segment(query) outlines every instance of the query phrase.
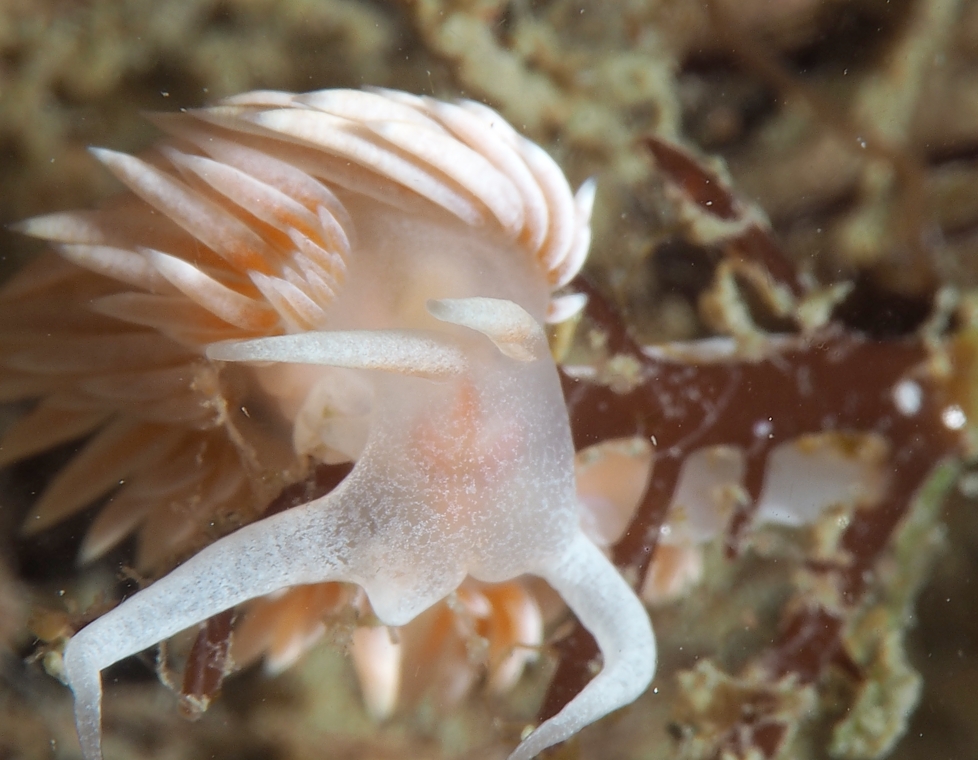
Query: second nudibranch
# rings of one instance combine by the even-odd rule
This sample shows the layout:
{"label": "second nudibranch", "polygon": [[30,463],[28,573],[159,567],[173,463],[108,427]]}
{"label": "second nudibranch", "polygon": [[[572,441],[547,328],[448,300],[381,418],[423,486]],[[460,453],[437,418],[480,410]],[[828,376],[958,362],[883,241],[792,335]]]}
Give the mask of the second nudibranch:
{"label": "second nudibranch", "polygon": [[[220,324],[238,339],[213,342],[198,338],[197,350],[214,362],[226,362],[269,398],[269,406],[292,425],[297,454],[356,464],[331,494],[231,532],[73,636],[65,651],[65,672],[76,699],[77,726],[86,760],[100,759],[101,670],[239,603],[297,584],[333,581],[360,584],[378,618],[387,625],[404,625],[457,588],[467,575],[493,583],[530,573],[547,579],[600,644],[602,671],[563,710],[533,731],[515,750],[509,760],[526,760],[632,700],[648,687],[655,669],[655,645],[646,610],[604,554],[582,532],[574,484],[574,451],[554,359],[549,352],[542,325],[573,306],[573,299],[552,297],[581,268],[588,242],[593,187],[589,182],[575,195],[545,152],[520,136],[497,113],[473,103],[448,104],[395,92],[324,91],[301,96],[267,91],[238,96],[210,109],[158,118],[172,139],[145,159],[97,150],[96,155],[133,193],[117,208],[126,211],[129,227],[112,228],[112,209],[95,220],[83,215],[43,216],[22,226],[29,233],[61,243],[61,252],[75,263],[207,315],[212,324],[196,333],[176,318],[159,329],[184,345],[194,344],[194,335],[220,335]],[[113,316],[145,325],[138,300],[111,296]],[[130,229],[154,215],[173,227],[154,242],[151,231]]]}

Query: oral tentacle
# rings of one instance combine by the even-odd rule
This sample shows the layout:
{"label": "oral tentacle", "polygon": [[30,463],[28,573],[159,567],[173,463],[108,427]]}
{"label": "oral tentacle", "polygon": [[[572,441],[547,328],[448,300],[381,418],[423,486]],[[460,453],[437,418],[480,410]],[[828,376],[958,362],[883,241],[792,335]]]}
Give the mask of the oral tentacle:
{"label": "oral tentacle", "polygon": [[347,546],[342,536],[346,489],[339,488],[323,498],[244,527],[202,550],[170,573],[82,629],[68,642],[64,656],[66,677],[75,696],[76,723],[86,760],[100,760],[101,671],[116,663],[240,603],[295,585],[333,581],[355,582],[348,568]]}
{"label": "oral tentacle", "polygon": [[432,379],[442,379],[456,375],[465,370],[466,362],[464,354],[437,334],[420,330],[349,331],[312,332],[242,341],[230,341],[207,346],[207,357],[213,360],[241,362],[278,362],[321,365],[354,369],[373,369]]}
{"label": "oral tentacle", "polygon": [[648,616],[638,598],[613,565],[589,539],[581,533],[569,546],[560,561],[543,573],[545,577],[595,638],[604,661],[600,673],[557,714],[540,725],[517,747],[507,760],[530,760],[545,749],[567,739],[586,726],[632,701],[645,691],[654,676],[657,659],[655,639]]}
{"label": "oral tentacle", "polygon": [[539,323],[524,309],[514,302],[500,299],[473,297],[475,298],[430,300],[427,304],[428,311],[437,319],[470,328],[486,335],[506,357],[523,362],[537,360],[549,355],[546,337]]}

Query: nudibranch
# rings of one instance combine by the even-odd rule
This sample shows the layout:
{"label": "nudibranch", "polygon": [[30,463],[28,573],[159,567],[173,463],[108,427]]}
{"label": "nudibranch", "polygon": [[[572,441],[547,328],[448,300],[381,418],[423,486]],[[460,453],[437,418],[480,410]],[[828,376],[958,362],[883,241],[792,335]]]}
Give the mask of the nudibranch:
{"label": "nudibranch", "polygon": [[[212,107],[154,118],[169,139],[139,158],[103,149],[92,152],[129,190],[99,211],[49,215],[24,222],[22,232],[51,241],[70,264],[35,266],[6,289],[4,309],[29,323],[33,293],[85,305],[50,340],[50,324],[5,334],[2,379],[8,397],[44,397],[34,413],[34,438],[23,425],[6,436],[7,460],[100,429],[83,454],[106,470],[80,495],[62,474],[27,521],[31,531],[52,523],[130,475],[133,489],[108,507],[124,527],[95,526],[82,550],[95,555],[146,518],[146,494],[190,487],[173,476],[178,457],[200,457],[200,445],[241,456],[241,413],[290,430],[295,453],[321,462],[354,462],[349,475],[328,495],[246,525],[216,541],[72,636],[64,652],[64,672],[75,697],[77,727],[86,760],[100,759],[101,670],[235,605],[291,586],[337,580],[361,586],[381,623],[403,626],[471,578],[496,583],[529,573],[547,580],[596,639],[604,659],[601,673],[560,712],[529,733],[509,759],[526,760],[642,694],[653,677],[657,653],[647,613],[628,583],[582,530],[574,482],[574,451],[560,383],[542,326],[579,305],[579,298],[554,295],[582,266],[589,244],[593,183],[573,194],[554,160],[490,109],[474,102],[447,103],[394,91],[328,90],[301,95],[257,90]],[[218,458],[194,484],[214,506],[242,497],[242,484]],[[128,458],[125,472],[114,471],[107,450]],[[166,463],[154,476],[145,463]]]}

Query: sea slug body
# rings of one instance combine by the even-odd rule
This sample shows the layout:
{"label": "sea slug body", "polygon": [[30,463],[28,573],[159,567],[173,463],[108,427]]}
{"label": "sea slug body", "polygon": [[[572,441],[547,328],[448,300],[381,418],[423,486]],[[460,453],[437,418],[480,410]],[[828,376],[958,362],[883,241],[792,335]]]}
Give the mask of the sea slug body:
{"label": "sea slug body", "polygon": [[[354,462],[352,472],[328,495],[237,529],[75,634],[65,650],[65,670],[76,701],[76,720],[86,760],[101,759],[101,670],[237,604],[294,585],[338,580],[362,586],[380,622],[403,626],[471,578],[498,583],[529,573],[546,579],[594,636],[603,656],[603,669],[579,695],[520,743],[509,760],[526,760],[642,694],[652,679],[657,657],[647,611],[611,563],[582,531],[574,481],[574,454],[564,398],[542,326],[578,302],[553,296],[581,267],[588,249],[592,183],[572,194],[561,171],[542,149],[520,136],[495,111],[473,102],[446,103],[393,91],[328,90],[301,95],[254,91],[201,110],[156,117],[169,140],[139,158],[101,149],[92,152],[130,191],[98,212],[57,214],[26,221],[21,231],[52,241],[70,266],[25,274],[13,291],[90,287],[95,314],[75,326],[111,330],[78,342],[10,340],[0,377],[8,398],[30,378],[45,377],[41,407],[63,431],[29,439],[22,426],[2,442],[0,457],[16,457],[86,432],[101,431],[84,455],[104,464],[107,451],[137,450],[142,463],[124,457],[128,474],[143,473],[119,502],[139,514],[96,521],[82,551],[95,556],[147,518],[146,491],[198,487],[215,505],[241,497],[243,487],[219,461],[194,485],[168,481],[145,464],[189,456],[187,441],[238,457],[240,451],[207,436],[244,440],[243,398],[271,424],[286,428],[296,455],[324,462]],[[72,478],[64,475],[27,521],[35,531],[82,507],[120,477],[108,464],[98,482],[73,495]]]}

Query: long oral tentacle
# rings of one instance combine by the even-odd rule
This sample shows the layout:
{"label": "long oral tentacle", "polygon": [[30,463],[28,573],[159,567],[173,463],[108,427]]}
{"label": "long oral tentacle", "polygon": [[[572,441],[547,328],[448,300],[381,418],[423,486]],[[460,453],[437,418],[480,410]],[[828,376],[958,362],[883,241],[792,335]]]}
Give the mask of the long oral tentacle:
{"label": "long oral tentacle", "polygon": [[207,355],[210,359],[233,362],[279,362],[331,366],[358,369],[374,369],[434,379],[444,379],[463,372],[467,364],[463,352],[432,331],[408,329],[404,330],[365,330],[309,332],[238,341],[227,341],[207,346]]}
{"label": "long oral tentacle", "polygon": [[543,723],[517,747],[507,760],[529,760],[545,749],[568,738],[587,725],[631,702],[644,692],[653,678],[656,666],[656,643],[647,613],[633,591],[612,564],[590,540],[581,533],[571,544],[559,562],[543,576],[559,593],[584,626],[594,635],[604,659],[602,670],[580,693],[557,714]]}
{"label": "long oral tentacle", "polygon": [[100,734],[101,698],[101,670],[241,602],[293,585],[328,581],[356,581],[348,571],[347,549],[342,537],[343,497],[347,489],[341,487],[325,497],[245,527],[212,544],[167,575],[78,632],[67,644],[64,657],[66,676],[76,698],[76,722],[85,760],[101,760]]}

